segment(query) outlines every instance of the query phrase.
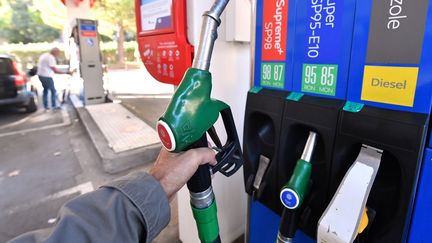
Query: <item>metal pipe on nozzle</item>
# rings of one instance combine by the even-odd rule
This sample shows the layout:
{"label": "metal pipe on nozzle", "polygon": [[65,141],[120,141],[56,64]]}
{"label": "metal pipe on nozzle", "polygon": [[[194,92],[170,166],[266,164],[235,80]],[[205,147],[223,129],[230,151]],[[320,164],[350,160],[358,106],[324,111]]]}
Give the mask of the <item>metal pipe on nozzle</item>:
{"label": "metal pipe on nozzle", "polygon": [[229,1],[230,0],[217,0],[212,6],[210,10],[206,13],[209,15],[213,17],[219,18],[222,13],[224,10]]}
{"label": "metal pipe on nozzle", "polygon": [[286,237],[281,234],[280,235],[280,231],[277,236],[277,243],[293,243],[293,239],[288,237]]}
{"label": "metal pipe on nozzle", "polygon": [[198,69],[205,70],[209,70],[211,57],[213,52],[214,44],[218,36],[217,29],[221,22],[220,17],[225,8],[229,1],[230,0],[216,0],[209,11],[205,12],[203,15],[203,22],[200,36],[200,40],[196,55],[193,62],[192,67]]}
{"label": "metal pipe on nozzle", "polygon": [[310,162],[311,160],[314,149],[316,142],[317,134],[314,132],[310,131],[309,134],[309,136],[306,143],[302,154],[301,159],[307,162]]}

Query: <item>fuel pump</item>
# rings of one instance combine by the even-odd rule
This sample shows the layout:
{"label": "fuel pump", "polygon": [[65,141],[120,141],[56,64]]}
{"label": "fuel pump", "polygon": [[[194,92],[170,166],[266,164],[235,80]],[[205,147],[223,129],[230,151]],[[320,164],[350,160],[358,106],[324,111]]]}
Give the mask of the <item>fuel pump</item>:
{"label": "fuel pump", "polygon": [[105,101],[105,91],[103,85],[103,73],[101,53],[99,44],[98,21],[87,19],[76,19],[73,24],[69,47],[71,51],[71,66],[78,68],[80,75],[83,80],[83,93],[85,105],[90,105],[104,103]]}
{"label": "fuel pump", "polygon": [[[215,166],[201,165],[196,172],[188,182],[187,186],[190,192],[191,206],[198,230],[200,240],[205,243],[220,242],[216,203],[211,183],[211,175],[219,171],[226,176],[231,176],[243,165],[243,158],[233,118],[230,107],[226,103],[211,98],[212,78],[209,69],[214,44],[217,38],[217,29],[221,22],[220,17],[229,0],[216,0],[210,10],[203,14],[203,21],[199,45],[192,67],[187,70],[182,80],[165,112],[158,122],[157,127],[159,136],[165,148],[170,151],[175,152],[185,151],[189,149],[208,146],[206,131],[215,144],[217,164]],[[222,144],[213,126],[221,113],[227,136],[226,145]]]}
{"label": "fuel pump", "polygon": [[311,181],[310,181],[312,170],[312,166],[311,161],[317,138],[317,133],[310,131],[301,157],[297,162],[294,171],[289,181],[282,189],[280,193],[280,199],[285,208],[284,208],[281,219],[277,239],[277,243],[288,243],[292,242],[296,231],[299,211],[309,189]]}

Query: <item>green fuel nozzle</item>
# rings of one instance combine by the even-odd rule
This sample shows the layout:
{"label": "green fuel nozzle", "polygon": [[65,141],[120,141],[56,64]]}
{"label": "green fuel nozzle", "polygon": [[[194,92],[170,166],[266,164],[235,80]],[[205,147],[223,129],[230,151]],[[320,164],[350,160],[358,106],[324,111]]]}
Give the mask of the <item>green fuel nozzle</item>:
{"label": "green fuel nozzle", "polygon": [[291,209],[295,209],[302,205],[310,180],[312,170],[312,166],[310,162],[312,157],[316,142],[317,136],[316,132],[309,132],[309,136],[306,142],[301,158],[298,160],[293,173],[290,179],[286,185],[282,189],[280,193],[280,199],[282,203],[286,208]]}
{"label": "green fuel nozzle", "polygon": [[[218,151],[216,158],[218,163],[211,168],[213,173],[220,172],[226,176],[230,176],[236,172],[243,164],[242,154],[234,121],[230,107],[226,103],[210,98],[212,88],[211,73],[207,71],[194,68],[190,68],[186,72],[182,81],[172,98],[170,103],[162,117],[158,120],[157,130],[162,143],[168,151],[177,152],[188,150],[196,143],[208,134],[215,144]],[[213,125],[217,120],[220,114],[221,114],[227,136],[226,145],[222,145]],[[200,147],[208,147],[207,142]]]}
{"label": "green fuel nozzle", "polygon": [[214,100],[210,98],[212,84],[211,77],[211,73],[207,71],[193,68],[189,68],[186,72],[182,81],[172,98],[171,101],[162,117],[159,120],[157,129],[162,142],[167,150],[177,152],[183,151],[188,147],[198,140],[211,128],[218,118],[221,111],[229,108],[229,106],[223,102],[218,100]]}
{"label": "green fuel nozzle", "polygon": [[301,158],[298,160],[293,173],[289,181],[282,189],[280,193],[280,199],[285,208],[284,208],[281,219],[278,233],[276,241],[278,243],[292,243],[297,228],[297,224],[299,217],[299,208],[301,207],[307,192],[309,189],[312,170],[311,160],[314,150],[316,144],[317,136],[315,132],[310,131]]}
{"label": "green fuel nozzle", "polygon": [[[217,38],[217,29],[220,24],[220,16],[230,0],[216,0],[210,10],[204,13],[199,45],[191,68],[188,69],[162,117],[158,120],[157,130],[163,146],[168,150],[174,152],[185,151],[189,149],[208,146],[206,132],[217,146],[216,166],[201,165],[193,176],[187,183],[190,195],[192,210],[197,225],[200,241],[206,243],[220,242],[216,203],[211,184],[211,173],[221,172],[224,176],[232,176],[243,164],[243,157],[231,109],[226,103],[211,98],[212,80],[209,70],[214,44]],[[213,125],[221,114],[227,137],[226,143],[222,145]]]}
{"label": "green fuel nozzle", "polygon": [[[198,49],[191,68],[187,70],[179,86],[173,96],[165,112],[158,122],[157,126],[157,130],[162,143],[167,150],[174,152],[181,152],[193,147],[201,140],[206,139],[207,132],[217,147],[218,154],[216,156],[218,163],[211,168],[212,173],[220,172],[226,176],[230,176],[236,172],[243,164],[243,160],[239,141],[234,121],[230,107],[226,103],[211,98],[212,80],[211,74],[209,70],[214,44],[217,38],[217,29],[221,22],[220,16],[230,0],[216,0],[209,11],[206,11],[203,15],[203,21]],[[225,145],[222,145],[213,125],[218,119],[220,113],[225,127],[227,138]],[[201,146],[207,147],[207,144]]]}

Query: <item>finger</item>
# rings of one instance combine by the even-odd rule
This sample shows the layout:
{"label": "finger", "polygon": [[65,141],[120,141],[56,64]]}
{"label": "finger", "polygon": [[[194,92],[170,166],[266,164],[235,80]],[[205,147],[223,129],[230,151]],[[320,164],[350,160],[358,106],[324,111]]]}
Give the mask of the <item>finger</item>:
{"label": "finger", "polygon": [[211,165],[215,165],[216,163],[215,153],[212,149],[208,148],[197,148],[199,149],[195,149],[195,151],[197,155],[197,161],[198,165],[201,165],[209,163]]}

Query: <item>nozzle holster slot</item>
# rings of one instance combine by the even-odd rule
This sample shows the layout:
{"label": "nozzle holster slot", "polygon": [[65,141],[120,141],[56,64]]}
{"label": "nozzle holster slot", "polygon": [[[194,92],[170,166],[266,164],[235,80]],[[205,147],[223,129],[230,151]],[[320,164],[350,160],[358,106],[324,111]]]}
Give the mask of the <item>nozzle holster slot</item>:
{"label": "nozzle holster slot", "polygon": [[425,144],[428,119],[426,114],[403,112],[365,106],[361,111],[356,113],[341,111],[337,130],[331,177],[331,190],[329,195],[333,196],[343,177],[351,166],[360,150],[362,144],[366,144],[383,150],[380,168],[370,192],[366,206],[376,211],[373,224],[368,231],[361,235],[362,242],[406,242],[410,223],[413,204],[423,154],[422,153]]}
{"label": "nozzle holster slot", "polygon": [[[245,115],[244,132],[243,146],[245,161],[244,170],[245,186],[246,192],[254,198],[268,207],[278,214],[282,213],[283,208],[279,201],[279,192],[281,188],[277,188],[277,174],[278,152],[282,116],[284,107],[285,98],[289,92],[263,89],[258,93],[248,92]],[[258,191],[253,186],[258,170],[261,156],[263,156],[269,159],[269,164],[265,172],[262,176],[260,185]]]}
{"label": "nozzle holster slot", "polygon": [[317,132],[317,140],[311,161],[312,167],[312,171],[309,191],[307,193],[302,207],[298,209],[299,213],[297,225],[300,229],[307,234],[312,237],[316,236],[318,222],[330,199],[328,198],[332,157],[335,137],[339,112],[342,109],[344,102],[340,100],[309,96],[305,95],[298,101],[286,100],[285,103],[282,122],[279,154],[279,158],[282,158],[278,164],[278,183],[277,187],[281,188],[286,183],[290,180],[298,159],[302,156],[303,150],[310,131]]}

